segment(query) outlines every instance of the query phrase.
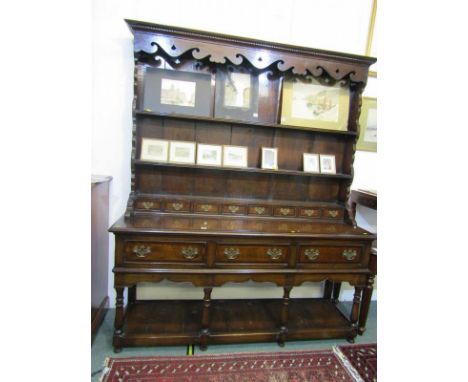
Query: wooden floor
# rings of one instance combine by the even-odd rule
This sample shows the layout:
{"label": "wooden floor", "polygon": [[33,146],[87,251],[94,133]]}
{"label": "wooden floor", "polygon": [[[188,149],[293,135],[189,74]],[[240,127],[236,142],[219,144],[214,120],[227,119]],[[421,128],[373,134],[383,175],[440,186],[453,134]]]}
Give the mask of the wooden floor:
{"label": "wooden floor", "polygon": [[[164,300],[139,303],[132,305],[127,314],[127,319],[124,328],[123,344],[129,346],[168,345],[181,345],[189,343],[198,344],[201,327],[201,318],[203,306],[203,302],[199,300],[171,301]],[[213,300],[210,310],[211,316],[209,328],[210,334],[208,343],[275,341],[278,335],[280,326],[280,314],[283,303],[281,299],[262,299],[253,301],[245,300]],[[309,339],[346,337],[349,333],[351,328],[348,320],[336,306],[328,300],[318,299],[292,299],[289,306],[288,339]],[[246,339],[245,333],[249,333]]]}

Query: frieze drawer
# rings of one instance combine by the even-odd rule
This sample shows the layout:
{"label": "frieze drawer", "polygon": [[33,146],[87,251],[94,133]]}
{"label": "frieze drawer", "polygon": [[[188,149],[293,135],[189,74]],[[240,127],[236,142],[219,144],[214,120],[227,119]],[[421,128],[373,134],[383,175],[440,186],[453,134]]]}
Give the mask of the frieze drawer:
{"label": "frieze drawer", "polygon": [[343,217],[343,210],[338,208],[328,208],[323,210],[323,216],[324,218],[333,219],[342,219]]}
{"label": "frieze drawer", "polygon": [[136,209],[147,210],[158,210],[162,207],[160,202],[156,200],[146,199],[140,199],[142,200],[137,200],[135,203],[135,207]]}
{"label": "frieze drawer", "polygon": [[166,211],[185,212],[189,212],[190,210],[190,202],[188,201],[180,201],[174,200],[176,201],[169,201],[165,202],[164,208]]}
{"label": "frieze drawer", "polygon": [[209,203],[195,203],[194,208],[194,212],[198,213],[217,214],[219,210],[219,206],[217,204]]}
{"label": "frieze drawer", "polygon": [[219,263],[287,263],[289,255],[289,247],[282,245],[266,245],[262,246],[254,245],[221,245],[217,247],[216,254],[216,262]]}
{"label": "frieze drawer", "polygon": [[313,245],[308,246],[301,246],[299,249],[299,262],[302,263],[341,263],[339,264],[348,263],[354,264],[360,262],[362,250],[361,247],[351,246],[333,246]]}
{"label": "frieze drawer", "polygon": [[150,242],[140,241],[142,242],[127,242],[125,245],[125,261],[160,262],[181,262],[202,263],[206,263],[206,249],[205,244],[199,243]]}

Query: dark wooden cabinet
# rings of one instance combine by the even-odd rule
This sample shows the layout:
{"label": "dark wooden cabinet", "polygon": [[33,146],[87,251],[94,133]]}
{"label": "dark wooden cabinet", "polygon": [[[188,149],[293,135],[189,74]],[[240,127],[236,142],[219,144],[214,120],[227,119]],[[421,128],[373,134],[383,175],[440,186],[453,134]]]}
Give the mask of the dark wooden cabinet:
{"label": "dark wooden cabinet", "polygon": [[[116,236],[114,283],[117,295],[113,344],[117,352],[124,346],[139,346],[196,343],[203,349],[210,343],[277,341],[280,345],[289,339],[331,338],[342,337],[352,341],[357,334],[361,296],[364,289],[372,287],[369,265],[371,244],[374,236],[356,226],[347,202],[353,177],[353,164],[362,92],[365,86],[369,67],[376,59],[347,54],[318,50],[127,20],[134,37],[135,79],[133,106],[133,122],[131,191],[125,213],[110,229]],[[348,122],[346,131],[281,124],[282,84],[285,79],[310,77],[326,86],[339,85],[349,91]],[[144,98],[150,90],[145,81],[150,68],[211,74],[211,79],[210,116],[169,113],[158,110],[145,110]],[[233,168],[145,161],[140,159],[142,138],[183,141],[248,147],[247,168]],[[229,112],[216,113],[217,74],[232,70],[249,72],[259,80],[257,118],[229,119]],[[142,282],[159,282],[163,280],[191,283],[204,289],[204,300],[146,301],[136,299],[135,286]],[[283,299],[211,300],[212,289],[228,282],[243,282],[249,280],[274,283],[284,289]],[[302,153],[335,155],[337,174],[305,173],[302,167]],[[307,281],[326,283],[324,297],[315,299],[290,299],[291,288]],[[353,306],[350,315],[343,314],[336,306],[339,289],[333,287],[345,281],[355,287]],[[261,169],[261,147],[276,147],[278,151],[278,170]],[[124,306],[124,291],[128,287],[128,305]],[[235,118],[243,118],[244,112],[235,114]]]}

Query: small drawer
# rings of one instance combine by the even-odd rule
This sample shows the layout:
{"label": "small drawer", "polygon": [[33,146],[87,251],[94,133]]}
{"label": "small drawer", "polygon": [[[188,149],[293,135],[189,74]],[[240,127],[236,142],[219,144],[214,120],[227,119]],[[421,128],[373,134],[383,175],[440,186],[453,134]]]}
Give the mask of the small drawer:
{"label": "small drawer", "polygon": [[135,207],[136,209],[149,210],[158,210],[162,207],[160,202],[156,200],[146,199],[140,199],[135,202]]}
{"label": "small drawer", "polygon": [[202,263],[206,263],[206,249],[205,244],[199,243],[150,242],[140,242],[128,242],[125,246],[125,261],[160,262],[181,262]]}
{"label": "small drawer", "polygon": [[223,205],[223,214],[241,215],[245,215],[246,211],[246,207],[241,205],[235,204],[225,204],[227,205]]}
{"label": "small drawer", "polygon": [[301,246],[299,249],[299,263],[360,263],[362,251],[361,247],[351,246],[336,246],[314,245],[309,246]]}
{"label": "small drawer", "polygon": [[342,209],[334,208],[326,208],[328,209],[324,209],[324,215],[322,215],[326,218],[333,219],[342,219],[343,217],[343,211]]}
{"label": "small drawer", "polygon": [[194,212],[199,213],[206,213],[217,214],[219,210],[219,206],[217,204],[209,203],[195,203],[194,208]]}
{"label": "small drawer", "polygon": [[250,215],[263,216],[267,216],[271,215],[271,211],[269,206],[255,205],[251,205],[253,206],[249,206],[248,210],[248,214]]}
{"label": "small drawer", "polygon": [[267,245],[262,246],[254,245],[221,245],[217,247],[216,254],[216,262],[221,263],[285,263],[288,261],[289,253],[289,246]]}
{"label": "small drawer", "polygon": [[190,202],[188,201],[166,201],[164,207],[165,211],[185,212],[189,212],[190,210]]}
{"label": "small drawer", "polygon": [[299,216],[309,218],[320,218],[322,213],[320,208],[307,207],[305,208],[300,208],[299,211]]}
{"label": "small drawer", "polygon": [[281,206],[279,207],[275,207],[274,210],[274,216],[281,216],[288,217],[294,216],[296,215],[296,211],[294,207],[285,207]]}

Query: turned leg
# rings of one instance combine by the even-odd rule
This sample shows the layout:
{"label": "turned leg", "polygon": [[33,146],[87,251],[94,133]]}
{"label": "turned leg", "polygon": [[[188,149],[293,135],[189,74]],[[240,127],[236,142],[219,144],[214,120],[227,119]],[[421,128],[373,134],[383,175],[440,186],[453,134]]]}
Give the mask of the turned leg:
{"label": "turned leg", "polygon": [[365,331],[366,324],[372,295],[374,279],[374,275],[370,275],[368,279],[367,284],[363,291],[362,302],[360,311],[359,320],[358,334],[362,335]]}
{"label": "turned leg", "polygon": [[340,282],[334,282],[333,285],[333,291],[332,302],[336,304],[338,303],[339,299],[340,292],[342,283]]}
{"label": "turned leg", "polygon": [[323,298],[326,299],[331,299],[332,290],[333,286],[333,282],[330,280],[326,280],[324,285],[324,289]]}
{"label": "turned leg", "polygon": [[350,335],[347,339],[348,342],[353,343],[354,343],[354,339],[357,335],[359,311],[361,299],[362,287],[355,287],[354,297],[353,302],[353,304],[350,317],[351,326],[352,330]]}
{"label": "turned leg", "polygon": [[124,287],[115,287],[116,293],[116,308],[114,324],[114,335],[113,340],[114,352],[118,353],[122,350],[121,341],[121,335],[123,334],[124,312],[124,300],[123,296],[124,292]]}
{"label": "turned leg", "polygon": [[283,303],[281,315],[280,330],[278,337],[278,342],[279,346],[283,347],[285,343],[286,338],[288,329],[287,328],[289,309],[290,292],[292,288],[293,287],[284,287]]}
{"label": "turned leg", "polygon": [[210,310],[211,302],[211,296],[212,288],[204,288],[204,295],[202,317],[202,329],[200,339],[200,350],[207,350],[207,345],[209,333]]}

